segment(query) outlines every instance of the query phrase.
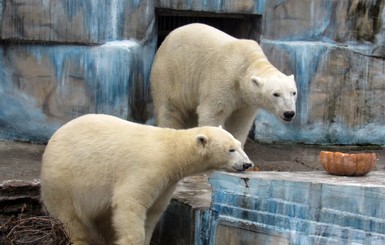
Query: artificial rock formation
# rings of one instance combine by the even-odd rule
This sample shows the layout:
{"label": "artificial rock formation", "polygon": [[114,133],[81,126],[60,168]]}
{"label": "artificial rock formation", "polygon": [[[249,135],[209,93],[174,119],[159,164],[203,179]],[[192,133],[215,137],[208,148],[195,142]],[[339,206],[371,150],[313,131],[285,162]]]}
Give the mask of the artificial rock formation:
{"label": "artificial rock formation", "polygon": [[[214,18],[220,22],[220,15],[224,13],[229,18],[239,18],[243,14],[248,16],[239,22],[244,37],[258,40],[270,61],[287,75],[294,74],[298,85],[297,116],[292,124],[285,124],[263,111],[257,115],[259,123],[254,126],[254,139],[263,142],[289,142],[315,144],[385,144],[384,110],[385,106],[383,78],[385,73],[384,67],[385,47],[385,2],[380,0],[328,0],[324,1],[310,0],[288,0],[272,1],[258,0],[236,1],[225,0],[211,1],[196,0],[192,1],[178,0],[113,0],[108,3],[59,0],[50,1],[0,0],[0,55],[1,59],[0,80],[0,139],[14,139],[26,141],[46,141],[55,129],[72,118],[91,112],[103,112],[139,122],[151,122],[151,99],[149,95],[148,77],[156,48],[157,30],[157,10],[171,10],[175,16],[187,15],[186,21],[194,21],[193,15]],[[221,23],[234,31],[236,27]],[[255,19],[249,16],[263,16]],[[255,23],[245,24],[248,20]]]}

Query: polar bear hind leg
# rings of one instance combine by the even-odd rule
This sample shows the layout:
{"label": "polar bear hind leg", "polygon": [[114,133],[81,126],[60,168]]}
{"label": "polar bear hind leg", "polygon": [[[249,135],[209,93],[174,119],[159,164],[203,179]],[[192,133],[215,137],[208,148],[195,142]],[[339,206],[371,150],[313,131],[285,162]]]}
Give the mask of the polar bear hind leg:
{"label": "polar bear hind leg", "polygon": [[59,202],[55,204],[58,204],[54,207],[50,207],[51,213],[55,215],[55,217],[61,221],[69,233],[73,245],[88,245],[88,229],[83,224],[80,220],[75,211],[73,207],[72,203],[70,203],[69,199],[63,199]]}
{"label": "polar bear hind leg", "polygon": [[157,122],[157,126],[167,128],[184,129],[185,127],[185,123],[186,119],[183,113],[177,108],[169,103],[165,104],[167,105],[162,104],[160,108],[157,110],[156,114]]}
{"label": "polar bear hind leg", "polygon": [[213,106],[209,104],[202,104],[197,107],[198,120],[198,126],[212,126],[216,127],[220,126],[224,127],[225,121],[229,114],[230,113],[226,111],[221,109],[215,108],[213,108]]}

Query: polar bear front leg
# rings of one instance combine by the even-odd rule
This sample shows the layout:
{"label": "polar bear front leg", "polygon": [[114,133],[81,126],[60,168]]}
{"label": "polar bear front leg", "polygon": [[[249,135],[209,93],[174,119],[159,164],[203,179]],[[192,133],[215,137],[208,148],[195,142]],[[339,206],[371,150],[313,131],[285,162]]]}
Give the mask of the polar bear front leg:
{"label": "polar bear front leg", "polygon": [[145,241],[145,245],[149,245],[156,225],[163,213],[166,209],[176,188],[176,184],[171,186],[164,192],[164,193],[160,195],[158,199],[147,212],[147,217],[145,227],[146,236]]}
{"label": "polar bear front leg", "polygon": [[117,239],[116,244],[121,245],[140,245],[144,244],[145,240],[145,224],[146,214],[147,210],[144,204],[140,203],[140,198],[137,198],[128,191],[121,190],[114,193],[112,204],[112,218],[113,226],[116,232]]}
{"label": "polar bear front leg", "polygon": [[116,231],[117,236],[117,240],[116,244],[121,245],[135,245],[144,244],[145,238],[145,227],[144,229],[145,224],[144,219],[145,221],[145,211],[144,207],[140,207],[140,204],[135,203],[135,205],[126,203],[127,205],[126,207],[122,206],[125,204],[119,204],[115,209],[113,215],[113,225]]}

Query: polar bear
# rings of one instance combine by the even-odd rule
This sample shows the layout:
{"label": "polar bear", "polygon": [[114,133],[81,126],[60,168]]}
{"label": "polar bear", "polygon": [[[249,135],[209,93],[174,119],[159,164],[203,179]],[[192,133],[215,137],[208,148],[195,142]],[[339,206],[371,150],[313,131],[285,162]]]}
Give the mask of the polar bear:
{"label": "polar bear", "polygon": [[205,24],[189,24],[176,29],[169,34],[159,48],[155,56],[150,77],[152,95],[154,103],[156,121],[158,126],[174,128],[188,128],[194,126],[216,126],[221,125],[244,144],[257,113],[258,109],[265,109],[274,113],[284,121],[290,121],[295,117],[297,92],[294,76],[286,76],[277,69],[268,61],[261,48],[255,41],[238,39]]}
{"label": "polar bear", "polygon": [[49,213],[63,222],[70,234],[72,243],[76,245],[86,244],[90,231],[99,231],[108,244],[134,245],[149,244],[153,230],[162,213],[168,205],[177,183],[183,177],[214,169],[224,169],[232,171],[242,171],[254,166],[241,147],[241,143],[221,127],[200,127],[183,130],[170,129],[138,124],[111,116],[99,114],[89,114],[70,121],[55,132],[49,141],[43,155],[41,174],[41,198]]}

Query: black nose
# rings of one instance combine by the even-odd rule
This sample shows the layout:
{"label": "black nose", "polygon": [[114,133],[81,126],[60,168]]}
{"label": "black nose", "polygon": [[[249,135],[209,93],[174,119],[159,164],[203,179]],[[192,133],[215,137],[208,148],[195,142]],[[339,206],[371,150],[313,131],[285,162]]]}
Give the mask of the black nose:
{"label": "black nose", "polygon": [[295,112],[293,111],[288,111],[284,112],[284,115],[285,119],[291,119],[295,116]]}
{"label": "black nose", "polygon": [[245,170],[253,166],[251,163],[244,163],[243,166],[244,171]]}

